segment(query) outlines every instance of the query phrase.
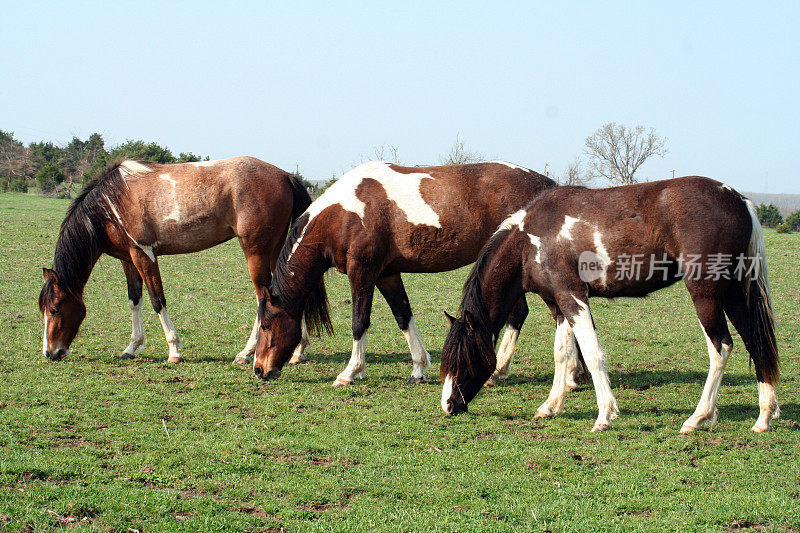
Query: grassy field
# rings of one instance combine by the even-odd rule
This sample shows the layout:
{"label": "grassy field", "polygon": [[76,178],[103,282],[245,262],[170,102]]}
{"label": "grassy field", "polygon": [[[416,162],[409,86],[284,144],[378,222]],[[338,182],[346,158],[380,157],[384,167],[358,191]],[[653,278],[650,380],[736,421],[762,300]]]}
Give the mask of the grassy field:
{"label": "grassy field", "polygon": [[[67,359],[53,364],[41,355],[42,320],[35,303],[41,286],[41,266],[50,266],[59,225],[68,202],[0,193],[0,530],[12,531],[78,527],[117,531],[300,531],[717,530],[800,531],[800,395],[798,388],[800,325],[800,235],[767,235],[773,297],[779,323],[782,380],[777,389],[783,412],[771,433],[753,434],[750,429],[758,413],[755,378],[739,339],[721,387],[718,426],[686,437],[677,433],[699,398],[708,365],[704,339],[685,289],[679,284],[644,300],[593,301],[595,316],[610,362],[611,378],[622,414],[607,433],[590,434],[597,408],[591,386],[569,394],[564,416],[545,421],[532,418],[538,405],[546,398],[552,377],[552,340],[555,328],[542,303],[533,297],[509,379],[475,399],[468,414],[450,418],[440,411],[438,379],[412,388],[403,384],[411,371],[407,347],[384,301],[377,294],[370,332],[366,379],[347,389],[330,386],[346,363],[351,346],[349,289],[343,275],[327,277],[336,336],[311,341],[308,363],[286,368],[280,380],[262,383],[247,369],[229,364],[248,336],[256,306],[240,249],[234,241],[197,255],[160,258],[169,310],[183,340],[185,364],[166,364],[167,347],[155,315],[145,306],[147,345],[138,360],[114,359],[128,343],[131,320],[120,262],[104,256],[86,288],[88,315]],[[449,274],[405,276],[420,330],[435,362],[428,375],[435,378],[447,324],[441,311],[455,312],[466,268]]]}

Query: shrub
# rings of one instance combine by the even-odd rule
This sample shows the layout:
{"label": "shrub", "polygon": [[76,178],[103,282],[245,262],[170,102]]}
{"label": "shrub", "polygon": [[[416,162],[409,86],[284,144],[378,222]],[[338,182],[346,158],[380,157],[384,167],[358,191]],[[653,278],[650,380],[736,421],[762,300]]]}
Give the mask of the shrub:
{"label": "shrub", "polygon": [[782,234],[791,233],[792,230],[789,225],[785,223],[781,223],[776,226],[776,232]]}
{"label": "shrub", "polygon": [[764,227],[773,228],[782,223],[783,223],[783,219],[777,207],[773,204],[765,205],[763,203],[757,207],[757,213],[759,220]]}
{"label": "shrub", "polygon": [[50,193],[55,189],[57,185],[63,182],[65,178],[64,174],[54,163],[49,162],[40,170],[36,177],[36,179],[41,189],[42,193]]}
{"label": "shrub", "polygon": [[800,231],[800,209],[790,215],[786,218],[785,223],[790,229],[792,231]]}

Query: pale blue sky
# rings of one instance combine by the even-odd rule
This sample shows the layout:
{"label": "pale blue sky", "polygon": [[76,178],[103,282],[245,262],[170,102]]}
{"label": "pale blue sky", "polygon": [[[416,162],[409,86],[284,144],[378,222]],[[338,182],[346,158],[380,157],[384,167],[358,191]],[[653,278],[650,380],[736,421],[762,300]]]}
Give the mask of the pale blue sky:
{"label": "pale blue sky", "polygon": [[745,191],[800,193],[800,38],[800,2],[747,3],[741,2],[463,2],[212,3],[196,2],[83,2],[3,2],[0,18],[0,129],[13,131],[19,139],[63,142],[99,131],[111,145],[135,137],[217,158],[247,154],[293,171],[296,164],[308,179],[326,179],[371,156],[374,145],[395,144],[404,163],[435,163],[459,135],[470,148],[490,158],[504,159],[542,171],[545,163],[558,172],[583,151],[584,138],[607,121],[652,127],[668,139],[669,155],[645,165],[641,177],[699,174],[717,178]]}

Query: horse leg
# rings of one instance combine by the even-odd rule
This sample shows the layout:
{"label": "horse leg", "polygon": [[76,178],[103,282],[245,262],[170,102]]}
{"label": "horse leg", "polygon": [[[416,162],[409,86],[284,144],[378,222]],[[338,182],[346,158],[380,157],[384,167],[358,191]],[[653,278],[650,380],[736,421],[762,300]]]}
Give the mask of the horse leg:
{"label": "horse leg", "polygon": [[143,326],[142,309],[142,291],[143,285],[142,278],[132,263],[121,261],[127,282],[127,289],[130,307],[132,314],[132,330],[130,343],[119,359],[132,359],[137,355],[144,345],[145,335]]}
{"label": "horse leg", "polygon": [[619,412],[616,400],[611,389],[609,377],[606,368],[606,358],[599,341],[589,306],[588,300],[585,296],[579,297],[572,293],[567,293],[558,298],[558,306],[572,327],[578,344],[584,356],[585,361],[595,387],[598,409],[598,417],[592,429],[593,432],[605,430],[610,427],[610,420],[617,418]]}
{"label": "horse leg", "polygon": [[353,345],[351,357],[347,366],[337,377],[333,385],[338,386],[350,385],[355,379],[360,379],[364,377],[366,342],[366,332],[369,328],[371,311],[375,285],[375,279],[373,274],[369,273],[369,269],[352,263],[348,270],[348,276],[351,287]]}
{"label": "horse leg", "polygon": [[[271,280],[270,263],[268,257],[254,253],[246,253],[246,257],[249,273],[255,288],[257,309],[261,298],[263,297],[268,289]],[[233,361],[234,364],[249,364],[256,347],[258,341],[260,328],[260,323],[257,313],[250,336],[245,346],[236,356]],[[244,250],[247,250],[241,238],[240,241]]]}
{"label": "horse leg", "polygon": [[376,284],[379,290],[386,300],[390,307],[398,325],[402,332],[408,344],[413,364],[412,376],[408,379],[407,384],[412,385],[417,384],[426,380],[425,373],[430,365],[430,356],[424,346],[417,328],[404,285],[400,274],[395,274],[390,276],[379,279]]}
{"label": "horse leg", "polygon": [[169,348],[168,361],[172,363],[180,363],[183,359],[181,352],[182,347],[178,333],[169,317],[157,260],[153,260],[141,250],[137,248],[131,251],[132,262],[141,276],[148,291],[154,311],[158,314]]}
{"label": "horse leg", "polygon": [[570,370],[575,367],[569,363],[577,357],[577,347],[572,326],[560,312],[556,310],[555,315],[557,326],[554,343],[554,356],[555,366],[553,384],[547,400],[536,410],[535,418],[551,417],[562,413],[565,395],[569,388]]}
{"label": "horse leg", "polygon": [[719,387],[721,382],[725,366],[733,347],[723,310],[723,301],[720,297],[704,295],[708,291],[702,291],[702,295],[690,285],[690,292],[706,339],[710,363],[709,371],[700,400],[694,412],[684,423],[680,433],[687,434],[697,429],[710,427],[717,421],[717,410],[716,405]]}
{"label": "horse leg", "polygon": [[506,379],[509,374],[509,369],[514,350],[517,342],[522,325],[527,317],[529,311],[526,299],[522,296],[513,309],[507,322],[505,331],[499,348],[497,352],[497,360],[496,369],[484,385],[485,386],[494,386],[499,379]]}
{"label": "horse leg", "polygon": [[[574,346],[575,353],[575,357],[568,360],[566,391],[573,391],[578,389],[581,383],[588,383],[591,379],[581,352],[579,347],[576,343]],[[574,344],[574,332],[572,336]]]}
{"label": "horse leg", "polygon": [[[750,323],[747,302],[740,286],[732,285],[725,296],[724,309],[734,327],[739,333],[748,352],[755,353],[756,349]],[[775,393],[771,378],[762,371],[761,361],[753,357],[758,386],[760,414],[757,421],[751,429],[756,432],[762,432],[770,430],[770,421],[780,417],[780,408]]]}
{"label": "horse leg", "polygon": [[305,362],[307,359],[304,352],[310,343],[309,334],[304,315],[302,316],[301,323],[301,341],[295,349],[289,363],[294,364]]}

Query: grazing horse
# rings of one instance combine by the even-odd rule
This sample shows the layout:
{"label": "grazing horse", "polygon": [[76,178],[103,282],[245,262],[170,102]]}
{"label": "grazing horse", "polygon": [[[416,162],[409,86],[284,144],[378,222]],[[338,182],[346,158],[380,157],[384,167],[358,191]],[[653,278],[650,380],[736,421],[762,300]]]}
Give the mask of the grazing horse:
{"label": "grazing horse", "polygon": [[605,430],[618,413],[589,305],[589,297],[640,297],[683,279],[691,297],[707,341],[710,369],[697,409],[682,425],[682,434],[715,423],[717,416],[716,402],[723,371],[733,346],[725,314],[739,333],[754,364],[758,383],[760,415],[752,430],[768,431],[771,419],[780,416],[773,386],[778,377],[778,358],[762,231],[753,204],[725,184],[699,176],[683,178],[598,190],[570,187],[546,190],[522,210],[507,218],[484,248],[465,285],[459,320],[453,319],[442,353],[441,376],[444,383],[441,404],[444,411],[451,414],[467,411],[467,404],[478,392],[494,367],[494,341],[505,318],[524,292],[535,292],[546,302],[557,324],[554,351],[556,369],[550,396],[538,409],[535,417],[549,417],[563,412],[566,373],[581,348],[596,390],[599,414],[592,431]]}
{"label": "grazing horse", "polygon": [[[86,313],[82,292],[99,257],[105,253],[120,260],[126,277],[132,318],[131,342],[120,357],[133,358],[145,343],[142,321],[142,284],[146,285],[153,307],[161,322],[169,348],[168,361],[175,363],[182,361],[180,340],[167,312],[157,258],[161,255],[197,252],[237,237],[245,254],[248,268],[258,297],[266,293],[277,258],[291,222],[310,205],[311,199],[301,182],[295,176],[251,156],[223,160],[176,164],[162,164],[129,160],[111,165],[85,187],[72,203],[62,223],[55,250],[52,269],[42,269],[45,282],[39,297],[39,307],[44,316],[43,354],[50,359],[58,360],[66,356]],[[257,317],[250,338],[244,350],[237,355],[235,362],[247,362],[255,347],[259,331]],[[305,337],[298,349],[301,353],[307,342]]]}
{"label": "grazing horse", "polygon": [[[347,275],[351,286],[353,347],[349,364],[336,378],[334,385],[347,385],[362,377],[365,366],[366,332],[369,326],[374,290],[376,286],[388,303],[410,349],[413,369],[409,384],[424,380],[430,357],[420,338],[401,277],[402,272],[439,272],[455,269],[474,261],[483,245],[503,219],[529,202],[541,190],[557,185],[552,180],[528,169],[504,162],[428,167],[406,167],[384,162],[368,162],[346,173],[309,207],[294,224],[282,251],[268,293],[258,306],[262,332],[256,350],[254,373],[265,379],[275,378],[291,354],[290,346],[300,339],[302,312],[311,329],[317,331],[331,330],[322,276],[331,266]],[[523,297],[517,302],[507,327],[505,348],[510,356],[519,330],[529,310]]]}

